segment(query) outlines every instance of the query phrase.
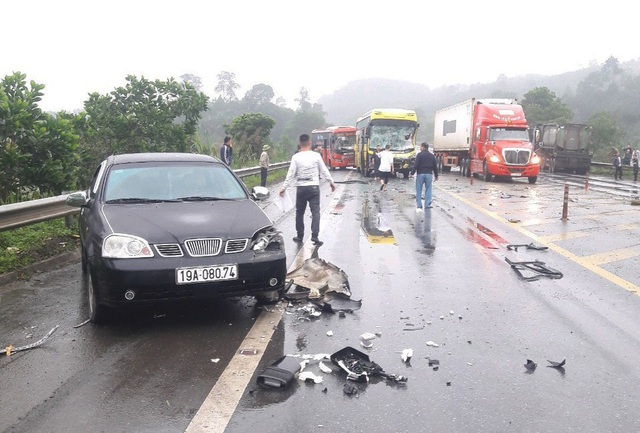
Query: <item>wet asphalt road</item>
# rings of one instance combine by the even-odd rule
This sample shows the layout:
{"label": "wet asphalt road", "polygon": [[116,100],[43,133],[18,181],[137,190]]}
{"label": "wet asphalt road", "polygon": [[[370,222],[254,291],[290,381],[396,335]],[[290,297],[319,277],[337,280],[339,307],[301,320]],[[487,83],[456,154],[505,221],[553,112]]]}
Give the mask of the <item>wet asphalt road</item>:
{"label": "wet asphalt road", "polygon": [[[365,352],[388,372],[409,376],[406,387],[375,380],[359,387],[358,397],[343,395],[344,373],[324,374],[323,384],[296,383],[285,391],[259,391],[252,379],[227,426],[226,432],[339,431],[409,432],[442,430],[471,432],[640,431],[640,328],[638,286],[640,282],[640,210],[618,196],[572,187],[568,222],[561,222],[562,186],[542,178],[533,186],[523,182],[470,182],[452,173],[442,176],[435,192],[434,209],[415,214],[412,182],[396,178],[384,194],[373,184],[346,184],[339,187],[340,200],[323,215],[321,257],[343,268],[348,275],[354,299],[363,299],[363,308],[343,318],[326,315],[308,321],[295,304],[287,308],[257,372],[284,354],[332,353],[348,345]],[[72,327],[86,318],[80,268],[75,264],[0,289],[0,344],[31,342],[57,324],[60,328],[43,347],[0,359],[0,431],[184,431],[260,312],[251,299],[233,299],[206,305],[155,308],[123,316],[115,325]],[[522,282],[504,261],[504,257],[520,260],[540,259],[564,274],[563,279]],[[290,263],[295,252],[292,215],[281,216],[272,204],[265,208],[285,233]],[[506,243],[526,244],[534,241],[551,247],[545,251],[506,251]],[[370,349],[361,348],[359,336],[364,332],[381,333]],[[567,359],[564,371],[548,368],[546,360]],[[401,361],[399,352],[409,347],[415,351],[409,366]],[[539,364],[530,375],[523,365],[528,357]],[[355,173],[337,172],[336,179],[360,179]],[[429,367],[426,356],[440,361],[438,372]],[[326,188],[322,203],[328,207],[329,197]],[[320,375],[316,363],[307,368]],[[439,347],[425,345],[433,340]]]}

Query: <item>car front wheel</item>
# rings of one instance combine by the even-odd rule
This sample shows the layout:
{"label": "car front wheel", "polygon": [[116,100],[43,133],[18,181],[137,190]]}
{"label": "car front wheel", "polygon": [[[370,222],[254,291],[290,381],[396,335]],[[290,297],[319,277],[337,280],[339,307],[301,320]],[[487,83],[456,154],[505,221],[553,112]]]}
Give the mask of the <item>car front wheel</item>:
{"label": "car front wheel", "polygon": [[97,295],[97,290],[93,281],[92,274],[89,268],[89,272],[87,274],[87,285],[86,289],[89,312],[89,318],[91,322],[96,324],[105,323],[108,318],[108,308],[104,305],[99,303]]}

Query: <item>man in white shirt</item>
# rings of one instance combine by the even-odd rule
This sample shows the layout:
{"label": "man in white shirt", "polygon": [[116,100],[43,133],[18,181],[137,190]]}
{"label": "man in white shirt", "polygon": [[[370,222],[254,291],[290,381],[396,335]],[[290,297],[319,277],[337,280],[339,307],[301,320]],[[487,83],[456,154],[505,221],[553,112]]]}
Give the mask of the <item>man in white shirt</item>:
{"label": "man in white shirt", "polygon": [[379,156],[380,158],[380,165],[378,171],[380,176],[380,180],[381,184],[380,191],[386,190],[389,178],[394,172],[393,159],[393,154],[390,150],[390,146],[391,145],[387,144],[384,151],[380,152]]}
{"label": "man in white shirt", "polygon": [[321,175],[330,182],[331,190],[335,192],[335,185],[329,171],[325,165],[320,154],[311,150],[311,142],[308,134],[302,134],[299,139],[299,152],[293,155],[286,178],[279,193],[283,197],[287,187],[292,186],[297,186],[296,199],[296,228],[297,236],[292,239],[299,243],[303,241],[305,228],[304,223],[304,215],[308,202],[312,216],[311,230],[312,234],[311,239],[315,246],[324,244],[318,237],[320,222],[320,194],[319,183]]}

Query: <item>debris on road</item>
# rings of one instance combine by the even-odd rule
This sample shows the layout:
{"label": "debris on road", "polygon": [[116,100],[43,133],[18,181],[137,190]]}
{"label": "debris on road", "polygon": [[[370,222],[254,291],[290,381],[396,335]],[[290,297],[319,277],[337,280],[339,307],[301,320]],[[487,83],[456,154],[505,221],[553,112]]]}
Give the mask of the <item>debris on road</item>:
{"label": "debris on road", "polygon": [[323,377],[321,376],[315,375],[315,374],[311,372],[306,371],[299,374],[298,379],[303,381],[306,382],[318,384],[323,382]]}
{"label": "debris on road", "polygon": [[239,354],[244,355],[257,355],[258,351],[257,349],[241,349],[239,352]]}
{"label": "debris on road", "polygon": [[342,269],[318,257],[311,257],[303,262],[300,267],[288,273],[287,278],[292,281],[297,286],[309,289],[308,297],[312,299],[321,297],[326,293],[340,293],[350,298],[351,294],[347,275]]}
{"label": "debris on road", "polygon": [[215,358],[210,360],[212,361],[210,362],[214,363],[218,363],[220,360],[220,358]]}
{"label": "debris on road", "polygon": [[0,354],[4,354],[7,356],[12,356],[10,355],[17,352],[29,350],[40,346],[58,329],[59,325],[57,325],[49,331],[44,337],[37,341],[28,345],[16,347],[10,345],[4,349],[0,350]]}
{"label": "debris on road", "polygon": [[86,320],[78,324],[73,326],[73,328],[78,328],[85,325],[91,321],[91,319],[86,319]]}
{"label": "debris on road", "polygon": [[326,332],[326,335],[330,337],[332,337],[334,335],[333,331],[330,330]]}
{"label": "debris on road", "polygon": [[566,363],[566,359],[562,359],[564,360],[560,362],[556,362],[548,360],[549,364],[551,364],[546,367],[554,368],[558,368],[557,369],[564,367],[565,363]]}
{"label": "debris on road", "polygon": [[525,368],[529,371],[533,371],[536,369],[537,365],[535,362],[529,359],[527,359],[527,361],[524,365]]}
{"label": "debris on road", "polygon": [[518,223],[522,221],[519,219],[512,218],[512,219],[507,220],[511,223]]}
{"label": "debris on road", "polygon": [[413,355],[413,349],[409,349],[404,349],[401,354],[401,359],[402,357],[403,362],[407,363],[410,362],[411,359]]}
{"label": "debris on road", "polygon": [[343,393],[350,396],[357,395],[359,392],[358,388],[355,384],[347,382],[344,386],[343,389]]}
{"label": "debris on road", "polygon": [[510,244],[506,245],[507,249],[510,251],[518,251],[518,248],[523,248],[542,251],[540,250],[546,250],[550,247],[546,246],[542,246],[532,243],[528,244]]}
{"label": "debris on road", "polygon": [[439,344],[438,344],[433,341],[430,340],[426,342],[426,345],[432,347],[439,347]]}
{"label": "debris on road", "polygon": [[360,343],[361,346],[368,349],[372,347],[373,347],[373,342],[368,340],[361,340]]}
{"label": "debris on road", "polygon": [[[406,325],[405,323],[405,328],[403,328],[403,331],[410,331],[421,330],[425,328],[425,325],[417,326],[413,324],[409,323],[407,323]],[[430,322],[427,323],[430,324]]]}
{"label": "debris on road", "polygon": [[429,367],[438,366],[440,363],[438,359],[435,359],[427,358]]}
{"label": "debris on road", "polygon": [[361,340],[365,340],[367,341],[372,340],[376,338],[376,336],[374,333],[366,332],[368,333],[364,333],[360,336]]}
{"label": "debris on road", "polygon": [[299,361],[295,357],[287,356],[283,356],[260,374],[257,379],[257,384],[262,388],[276,388],[283,389],[289,386],[294,380],[296,375],[300,370],[301,366]]}
{"label": "debris on road", "polygon": [[506,257],[505,260],[518,275],[522,279],[526,281],[537,281],[542,276],[554,279],[559,279],[563,277],[563,274],[559,271],[549,267],[545,263],[538,260],[530,261],[513,261]]}
{"label": "debris on road", "polygon": [[370,360],[367,355],[351,347],[346,347],[331,355],[331,361],[347,373],[347,379],[359,382],[368,382],[370,377],[383,377],[389,381],[401,384],[407,382],[408,378],[401,375],[389,374],[384,371],[381,366]]}
{"label": "debris on road", "polygon": [[321,361],[319,363],[319,367],[322,372],[326,374],[330,374],[333,373],[333,369],[332,369],[325,364]]}

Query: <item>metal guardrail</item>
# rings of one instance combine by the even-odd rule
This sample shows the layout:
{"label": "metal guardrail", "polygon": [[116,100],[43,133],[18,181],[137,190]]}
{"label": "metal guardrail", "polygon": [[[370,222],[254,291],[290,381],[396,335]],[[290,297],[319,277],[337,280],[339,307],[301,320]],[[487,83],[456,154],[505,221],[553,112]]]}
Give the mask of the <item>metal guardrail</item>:
{"label": "metal guardrail", "polygon": [[[79,213],[79,209],[66,205],[66,200],[68,193],[63,195],[0,206],[0,231],[4,231],[74,214]],[[260,166],[234,170],[234,172],[239,178],[243,178],[260,173]],[[288,162],[275,163],[270,165],[269,171],[288,168],[290,163]]]}

